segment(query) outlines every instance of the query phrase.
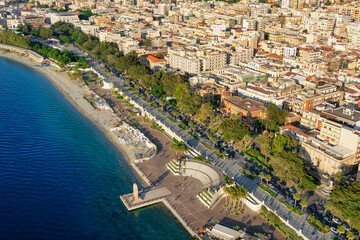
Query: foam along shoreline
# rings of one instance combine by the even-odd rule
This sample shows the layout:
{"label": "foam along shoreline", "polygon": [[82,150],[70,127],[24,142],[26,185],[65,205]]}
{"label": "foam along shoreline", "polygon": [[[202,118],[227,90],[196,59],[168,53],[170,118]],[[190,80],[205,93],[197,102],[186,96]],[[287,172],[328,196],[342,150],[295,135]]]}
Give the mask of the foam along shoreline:
{"label": "foam along shoreline", "polygon": [[[149,182],[141,176],[132,163],[134,159],[132,151],[120,143],[119,139],[115,136],[111,130],[115,116],[109,111],[95,111],[91,104],[83,98],[84,94],[89,94],[89,89],[85,86],[80,88],[79,84],[69,78],[66,72],[60,72],[55,66],[39,67],[36,65],[40,64],[28,56],[24,56],[19,53],[10,52],[0,49],[0,56],[23,64],[35,70],[40,73],[48,79],[67,99],[80,113],[86,117],[101,130],[122,154],[128,163],[133,167],[137,177],[142,181],[144,187],[149,187]],[[8,47],[11,49],[14,47],[10,46]],[[2,45],[3,49],[4,45]]]}

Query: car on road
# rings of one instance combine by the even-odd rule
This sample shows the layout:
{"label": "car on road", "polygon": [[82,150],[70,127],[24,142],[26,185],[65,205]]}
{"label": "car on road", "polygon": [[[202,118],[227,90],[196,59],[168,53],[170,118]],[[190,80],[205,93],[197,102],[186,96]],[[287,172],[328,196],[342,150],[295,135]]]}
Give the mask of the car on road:
{"label": "car on road", "polygon": [[290,187],[292,188],[289,188],[289,191],[292,193],[296,193],[297,191],[294,187]]}
{"label": "car on road", "polygon": [[331,222],[331,218],[327,216],[325,216],[324,219],[325,222],[330,223]]}
{"label": "car on road", "polygon": [[342,222],[339,220],[341,219],[339,219],[335,217],[334,216],[333,220],[337,225],[341,225]]}
{"label": "car on road", "polygon": [[325,173],[321,175],[323,176],[321,177],[323,177],[327,179],[329,178],[329,175]]}
{"label": "car on road", "polygon": [[334,234],[338,235],[339,234],[335,227],[330,227],[330,229]]}
{"label": "car on road", "polygon": [[295,201],[293,198],[289,197],[286,198],[289,203],[293,204]]}
{"label": "car on road", "polygon": [[350,226],[348,224],[344,223],[341,225],[346,229],[344,230],[349,231],[350,230]]}

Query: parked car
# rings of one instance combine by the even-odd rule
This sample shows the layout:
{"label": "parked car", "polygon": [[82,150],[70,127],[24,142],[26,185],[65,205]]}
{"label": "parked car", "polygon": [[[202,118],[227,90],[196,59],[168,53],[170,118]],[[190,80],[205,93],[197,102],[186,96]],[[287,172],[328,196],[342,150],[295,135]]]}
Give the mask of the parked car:
{"label": "parked car", "polygon": [[333,220],[337,225],[341,225],[342,222],[339,220],[341,219],[339,219],[335,217],[334,216]]}
{"label": "parked car", "polygon": [[287,197],[287,201],[291,203],[292,205],[295,201],[293,198],[289,197]]}
{"label": "parked car", "polygon": [[334,234],[338,235],[338,232],[335,227],[331,227],[330,229]]}
{"label": "parked car", "polygon": [[324,221],[328,223],[332,222],[331,221],[331,217],[330,219],[327,215],[325,218],[324,216]]}
{"label": "parked car", "polygon": [[346,229],[344,230],[349,231],[350,230],[350,226],[348,224],[344,223],[341,225]]}
{"label": "parked car", "polygon": [[321,175],[323,176],[323,177],[327,179],[329,178],[329,175],[325,173]]}

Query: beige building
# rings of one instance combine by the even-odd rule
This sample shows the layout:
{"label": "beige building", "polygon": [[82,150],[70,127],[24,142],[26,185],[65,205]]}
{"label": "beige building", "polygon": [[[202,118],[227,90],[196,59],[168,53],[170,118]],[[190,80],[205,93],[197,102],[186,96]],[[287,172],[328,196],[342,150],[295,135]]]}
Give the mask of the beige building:
{"label": "beige building", "polygon": [[333,147],[327,145],[323,145],[319,142],[313,139],[312,141],[308,142],[301,142],[300,156],[311,165],[315,167],[320,171],[327,174],[332,175],[338,172],[342,172],[345,174],[352,170],[353,167],[359,163],[354,152],[340,145]]}
{"label": "beige building", "polygon": [[312,109],[308,110],[310,111],[305,111],[302,113],[301,122],[300,120],[301,125],[309,129],[315,129],[320,128],[319,124],[320,112],[316,110]]}

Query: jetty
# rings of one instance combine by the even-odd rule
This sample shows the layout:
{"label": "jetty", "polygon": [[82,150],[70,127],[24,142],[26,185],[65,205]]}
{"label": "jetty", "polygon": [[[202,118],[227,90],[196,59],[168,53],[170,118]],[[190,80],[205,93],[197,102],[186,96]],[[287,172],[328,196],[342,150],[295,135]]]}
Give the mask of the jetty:
{"label": "jetty", "polygon": [[126,195],[121,195],[120,198],[127,209],[129,211],[130,211],[144,207],[157,203],[162,202],[171,194],[167,187],[163,187],[158,189],[148,189],[138,192],[137,191],[137,186],[138,185],[134,184],[134,189],[133,193],[125,194]]}

